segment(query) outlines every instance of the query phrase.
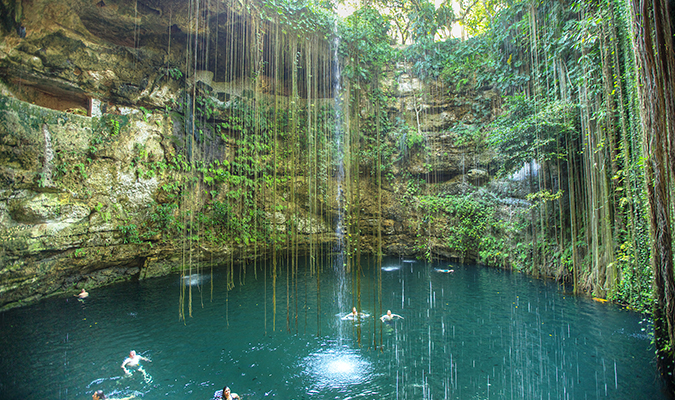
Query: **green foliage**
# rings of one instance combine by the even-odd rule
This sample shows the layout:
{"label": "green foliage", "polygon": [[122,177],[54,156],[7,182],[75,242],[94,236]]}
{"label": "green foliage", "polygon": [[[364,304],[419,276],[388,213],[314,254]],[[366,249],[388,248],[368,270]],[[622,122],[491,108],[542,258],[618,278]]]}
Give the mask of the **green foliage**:
{"label": "green foliage", "polygon": [[[265,238],[269,238],[269,229],[268,222],[264,214],[263,210],[255,208],[249,206],[242,210],[233,207],[233,203],[214,200],[205,211],[198,215],[199,220],[203,225],[205,231],[204,234],[207,239],[217,243],[229,243],[233,242],[239,244],[248,245],[257,241],[265,241]],[[253,228],[257,226],[257,230]]]}
{"label": "green foliage", "polygon": [[410,26],[412,33],[412,38],[415,43],[433,42],[436,34],[441,29],[447,27],[454,17],[452,8],[449,4],[445,3],[437,9],[434,2],[422,0],[416,0],[410,16],[411,21]]}
{"label": "green foliage", "polygon": [[425,144],[425,137],[423,134],[419,134],[415,129],[410,129],[405,136],[405,143],[408,150],[415,149],[413,148],[423,149]]}
{"label": "green foliage", "polygon": [[38,188],[39,187],[41,188],[46,187],[47,183],[44,174],[40,172],[36,174]]}
{"label": "green foliage", "polygon": [[361,88],[361,85],[372,82],[380,78],[385,66],[391,59],[394,53],[390,43],[390,38],[387,33],[387,25],[382,15],[373,6],[366,6],[356,11],[344,21],[340,28],[340,55],[347,61],[342,74],[348,78],[356,89]]}
{"label": "green foliage", "polygon": [[178,208],[177,204],[173,203],[167,204],[156,204],[153,209],[150,215],[151,227],[163,235],[164,240],[166,240],[180,234],[182,230],[182,226],[176,217],[176,213]]}
{"label": "green foliage", "polygon": [[77,163],[72,170],[73,173],[78,173],[80,176],[82,180],[84,180],[88,179],[88,175],[86,172],[86,168],[84,164],[85,163]]}
{"label": "green foliage", "polygon": [[404,192],[402,193],[401,200],[402,204],[409,205],[413,203],[416,198],[421,192],[422,186],[424,185],[424,181],[421,179],[412,177],[408,174],[404,174],[401,178],[405,183]]}
{"label": "green foliage", "polygon": [[478,2],[463,0],[458,1],[460,11],[458,21],[459,25],[464,28],[470,37],[474,37],[485,33],[490,28],[490,24],[499,10],[510,6],[507,2],[500,0],[490,0]]}
{"label": "green foliage", "polygon": [[608,297],[613,300],[621,303],[628,304],[640,312],[650,312],[652,308],[654,299],[652,287],[653,277],[653,272],[651,266],[647,263],[640,263],[633,258],[634,250],[631,243],[623,243],[620,247],[617,260],[618,266],[621,272],[621,278],[617,290]]}
{"label": "green foliage", "polygon": [[141,110],[143,119],[146,122],[148,122],[148,117],[152,114],[149,110],[142,106],[140,106],[139,109]]}
{"label": "green foliage", "polygon": [[98,202],[96,206],[94,208],[95,211],[100,214],[102,219],[103,219],[104,224],[110,221],[112,216],[111,213],[110,209],[103,211],[103,210],[105,206],[102,202]]}
{"label": "green foliage", "polygon": [[454,15],[450,1],[444,1],[437,5],[433,2],[425,0],[378,0],[374,2],[385,17],[390,28],[391,34],[399,43],[403,44],[422,41],[432,42],[437,35],[441,35],[444,31],[449,30],[454,19]]}
{"label": "green foliage", "polygon": [[113,141],[120,135],[121,123],[114,115],[106,114],[101,119],[95,129],[95,133],[90,142],[87,152],[90,157],[91,161],[97,157],[99,152],[104,146]]}
{"label": "green foliage", "polygon": [[283,34],[294,34],[300,37],[315,33],[323,34],[326,37],[330,35],[335,15],[332,11],[332,7],[330,2],[305,0],[300,1],[288,0],[276,0],[272,1],[265,1],[261,8],[255,10],[249,9],[252,13],[259,15],[262,20],[281,25]]}
{"label": "green foliage", "polygon": [[[616,261],[617,267],[620,273],[620,279],[619,284],[615,291],[609,294],[608,298],[623,304],[627,304],[640,312],[651,312],[654,300],[653,291],[654,278],[651,263],[651,239],[649,231],[649,223],[646,215],[638,214],[632,222],[635,226],[635,234],[634,239],[630,240],[631,236],[617,246]],[[637,210],[646,213],[647,209],[643,206]],[[637,204],[646,201],[642,198]]]}
{"label": "green foliage", "polygon": [[196,111],[197,115],[202,117],[206,120],[212,119],[215,115],[218,110],[218,105],[213,97],[209,96],[197,96],[196,101]]}
{"label": "green foliage", "polygon": [[121,234],[122,239],[124,244],[139,244],[143,242],[141,242],[137,226],[134,224],[130,224],[126,225],[118,225],[118,228]]}
{"label": "green foliage", "polygon": [[182,72],[179,68],[175,67],[173,68],[168,68],[167,71],[167,75],[171,77],[173,79],[178,81],[183,77],[183,73]]}
{"label": "green foliage", "polygon": [[495,204],[485,199],[468,196],[448,196],[444,197],[434,196],[419,196],[420,204],[425,211],[425,219],[430,225],[437,215],[442,215],[446,220],[447,229],[443,232],[447,246],[454,251],[465,256],[471,251],[482,250],[481,246],[483,238],[488,227],[496,222],[493,219],[495,212]]}
{"label": "green foliage", "polygon": [[550,102],[542,102],[522,96],[513,96],[507,99],[506,111],[494,124],[489,139],[490,143],[496,147],[504,160],[504,171],[510,173],[520,168],[525,163],[535,160],[541,163],[566,157],[566,152],[556,144],[565,142],[566,137],[578,135],[578,108],[571,104],[556,101]]}
{"label": "green foliage", "polygon": [[121,127],[120,122],[120,121],[116,119],[113,115],[109,114],[106,114],[103,118],[104,123],[107,127],[109,130],[109,134],[114,137],[115,136],[119,135]]}
{"label": "green foliage", "polygon": [[479,149],[487,145],[486,141],[487,137],[487,130],[482,125],[476,124],[471,125],[457,124],[447,131],[451,133],[455,136],[454,145],[458,147],[469,147]]}

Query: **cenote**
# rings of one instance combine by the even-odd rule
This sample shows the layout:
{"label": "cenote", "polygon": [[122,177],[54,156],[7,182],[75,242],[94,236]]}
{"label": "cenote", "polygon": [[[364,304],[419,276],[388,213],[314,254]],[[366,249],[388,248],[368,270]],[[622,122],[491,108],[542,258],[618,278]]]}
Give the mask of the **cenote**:
{"label": "cenote", "polygon": [[[52,297],[31,306],[0,313],[0,391],[3,399],[86,399],[98,388],[117,398],[133,394],[144,399],[208,399],[225,384],[246,399],[358,398],[369,399],[610,399],[666,398],[656,367],[648,322],[642,315],[616,305],[573,295],[553,281],[535,279],[523,274],[477,266],[385,258],[379,274],[371,259],[363,260],[364,272],[358,281],[326,267],[318,274],[304,274],[303,264],[291,277],[282,272],[277,278],[275,297],[270,273],[235,270],[236,287],[227,291],[227,269],[198,270],[186,290],[192,292],[192,316],[180,317],[181,276],[175,275],[140,281],[130,281],[92,290],[89,298],[81,302],[73,297]],[[120,364],[132,348],[152,361],[142,363],[148,375],[146,381],[139,370],[125,378]],[[359,299],[365,317],[360,323],[342,318]],[[385,325],[372,316],[388,309],[404,318]],[[375,301],[380,281],[382,294],[381,308]]]}

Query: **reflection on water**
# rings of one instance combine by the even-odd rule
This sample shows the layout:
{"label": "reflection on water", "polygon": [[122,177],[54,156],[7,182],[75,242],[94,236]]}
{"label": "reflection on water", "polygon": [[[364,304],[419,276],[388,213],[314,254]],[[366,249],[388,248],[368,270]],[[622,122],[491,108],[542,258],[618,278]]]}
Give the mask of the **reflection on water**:
{"label": "reflection on water", "polygon": [[210,278],[209,275],[195,273],[193,274],[182,277],[183,284],[187,286],[195,286],[200,285],[207,282]]}
{"label": "reflection on water", "polygon": [[[364,259],[361,281],[361,311],[365,313],[388,309],[404,318],[384,325],[377,314],[355,320],[341,320],[358,300],[350,274],[341,285],[330,267],[319,278],[303,272],[289,281],[280,273],[275,315],[272,306],[271,278],[265,285],[264,272],[235,278],[236,287],[227,293],[226,272],[214,269],[213,292],[201,285],[193,289],[193,317],[179,320],[178,301],[184,280],[177,275],[89,290],[90,296],[82,303],[70,296],[47,299],[33,306],[0,313],[0,397],[4,400],[59,399],[89,399],[98,388],[115,398],[135,395],[144,399],[189,400],[209,399],[226,384],[245,399],[359,398],[364,399],[666,399],[653,362],[649,323],[640,315],[617,306],[568,295],[554,283],[504,271],[475,267],[384,259],[380,275],[375,263]],[[127,377],[120,366],[132,348],[140,351],[153,362],[142,362],[150,381],[139,370]],[[378,285],[372,277],[382,275],[382,301],[377,299]],[[338,303],[335,288],[344,287],[345,306]],[[454,273],[440,273],[435,270],[453,269]],[[276,331],[270,328],[275,317]]]}
{"label": "reflection on water", "polygon": [[345,346],[340,347],[332,345],[322,348],[317,352],[313,353],[302,360],[302,367],[310,382],[310,392],[320,393],[326,389],[342,389],[351,387],[353,385],[366,383],[370,378],[372,371],[372,367],[370,363],[361,356],[360,352]]}

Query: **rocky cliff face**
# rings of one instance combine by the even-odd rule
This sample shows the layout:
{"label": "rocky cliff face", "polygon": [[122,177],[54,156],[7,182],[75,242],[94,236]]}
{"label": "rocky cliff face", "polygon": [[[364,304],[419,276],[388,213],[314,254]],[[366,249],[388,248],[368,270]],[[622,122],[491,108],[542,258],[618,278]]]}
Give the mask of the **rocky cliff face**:
{"label": "rocky cliff face", "polygon": [[[214,228],[216,217],[204,223],[199,210],[220,215],[222,225],[238,213],[229,193],[238,187],[231,180],[216,190],[212,183],[230,173],[217,166],[234,163],[243,151],[244,128],[232,128],[234,100],[255,94],[256,101],[272,96],[287,105],[311,101],[305,92],[293,96],[288,82],[266,87],[273,74],[252,81],[240,72],[225,72],[226,61],[198,60],[190,71],[182,71],[177,67],[189,51],[188,39],[209,41],[220,35],[220,40],[245,49],[245,37],[235,36],[233,27],[246,25],[245,13],[235,5],[207,10],[197,27],[186,2],[174,1],[1,1],[0,13],[5,15],[0,46],[0,232],[0,309],[20,305],[55,293],[106,284],[119,279],[144,278],[165,274],[180,267],[188,232],[208,233],[208,239],[189,242],[190,259],[197,263],[225,257],[243,262],[254,257],[268,257],[273,247],[260,241],[226,239]],[[486,90],[469,100],[450,95],[441,87],[430,88],[393,66],[387,86],[392,98],[387,110],[393,125],[404,127],[390,132],[383,139],[390,148],[387,176],[382,188],[382,232],[384,253],[411,256],[421,255],[421,247],[438,258],[476,259],[475,251],[458,253],[444,240],[446,219],[425,228],[424,247],[419,243],[420,227],[428,223],[415,196],[419,194],[457,194],[470,192],[490,184],[494,171],[493,154],[463,137],[476,123],[495,114],[500,106],[499,94]],[[308,172],[294,173],[283,163],[274,166],[279,184],[272,203],[270,192],[240,198],[259,213],[269,232],[296,231],[299,251],[335,242],[333,194],[312,201],[312,193],[334,191],[335,183],[329,170],[318,179]],[[365,170],[359,184],[361,246],[372,253],[377,248],[378,207],[372,175]],[[195,128],[197,92],[212,105],[208,112],[213,125]],[[271,149],[255,155],[269,164]],[[325,87],[324,103],[331,105],[333,93]],[[246,166],[258,165],[251,152]],[[273,45],[270,37],[261,42],[264,47]],[[236,178],[253,180],[254,172]],[[280,138],[276,145],[291,147]]]}

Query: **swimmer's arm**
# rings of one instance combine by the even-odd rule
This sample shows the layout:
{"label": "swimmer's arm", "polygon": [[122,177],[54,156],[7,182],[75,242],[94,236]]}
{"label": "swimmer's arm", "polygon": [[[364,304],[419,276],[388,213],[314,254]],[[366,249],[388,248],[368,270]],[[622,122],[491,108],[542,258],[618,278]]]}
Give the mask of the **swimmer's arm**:
{"label": "swimmer's arm", "polygon": [[233,399],[241,399],[239,395],[235,393],[231,393],[230,396]]}
{"label": "swimmer's arm", "polygon": [[151,362],[153,361],[145,357],[141,356],[140,355],[140,359],[146,361]]}
{"label": "swimmer's arm", "polygon": [[128,376],[129,375],[131,374],[129,370],[125,366],[131,362],[131,360],[127,358],[128,359],[125,359],[121,366],[121,367],[125,372]]}
{"label": "swimmer's arm", "polygon": [[392,314],[392,316],[400,319],[404,319],[405,318],[397,314]]}

